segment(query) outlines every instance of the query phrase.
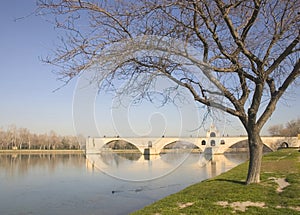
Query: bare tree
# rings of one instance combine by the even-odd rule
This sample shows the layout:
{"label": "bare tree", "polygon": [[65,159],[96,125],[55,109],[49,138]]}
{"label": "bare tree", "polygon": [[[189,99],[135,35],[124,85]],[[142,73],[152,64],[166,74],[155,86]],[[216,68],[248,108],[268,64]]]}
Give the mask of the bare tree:
{"label": "bare tree", "polygon": [[293,136],[298,136],[296,135],[300,134],[300,118],[296,120],[292,120],[286,124],[287,135],[288,136],[292,137]]}
{"label": "bare tree", "polygon": [[40,142],[39,137],[39,135],[35,134],[31,134],[30,137],[30,149],[39,149]]}
{"label": "bare tree", "polygon": [[273,136],[279,136],[283,135],[282,132],[284,130],[284,126],[282,125],[273,125],[275,126],[271,126],[268,128],[268,132]]}
{"label": "bare tree", "polygon": [[30,145],[30,133],[28,129],[26,128],[19,128],[18,131],[18,135],[20,140],[19,143],[19,149],[22,149],[25,144],[27,149],[27,146],[29,149]]}
{"label": "bare tree", "polygon": [[13,125],[10,125],[7,131],[8,139],[8,144],[11,149],[15,149],[17,147],[18,141],[18,134],[16,125],[12,124]]}
{"label": "bare tree", "polygon": [[[285,1],[277,0],[232,0],[228,1],[216,0],[209,1],[201,0],[179,1],[151,0],[129,1],[124,0],[112,1],[63,0],[54,1],[48,0],[38,0],[37,14],[48,16],[48,20],[53,20],[56,27],[63,30],[67,33],[61,37],[61,45],[44,61],[60,67],[59,72],[60,77],[67,83],[94,65],[108,48],[125,40],[133,41],[143,35],[154,35],[160,37],[174,38],[194,47],[202,57],[200,61],[190,57],[182,48],[182,53],[176,53],[185,57],[203,72],[203,76],[213,84],[217,90],[212,90],[193,74],[186,70],[180,63],[176,63],[167,56],[144,55],[130,58],[118,65],[104,76],[108,86],[112,86],[114,80],[128,79],[130,84],[127,92],[140,90],[144,96],[150,91],[157,77],[163,76],[174,82],[177,86],[187,89],[196,101],[207,106],[213,106],[234,116],[240,120],[248,134],[248,139],[250,150],[250,160],[246,184],[260,182],[260,172],[263,144],[260,135],[261,130],[274,111],[278,101],[299,76],[300,62],[299,58],[300,48],[299,44],[300,36],[300,2],[296,0]],[[221,93],[223,94],[225,101],[212,100],[213,96]],[[137,46],[140,44],[132,42]]]}
{"label": "bare tree", "polygon": [[39,134],[37,139],[39,148],[40,150],[44,149],[44,150],[49,148],[48,141],[49,138],[48,137],[46,133],[44,134]]}
{"label": "bare tree", "polygon": [[[48,136],[49,136],[49,141],[52,146],[52,149],[56,149],[57,145],[59,142],[59,138],[56,133],[55,131],[51,130]],[[49,148],[50,150],[50,145]]]}
{"label": "bare tree", "polygon": [[300,134],[300,119],[296,119],[298,120],[292,120],[287,123],[286,124],[285,126],[281,124],[280,125],[276,125],[272,126],[268,129],[269,133],[273,136],[279,136],[294,137]]}
{"label": "bare tree", "polygon": [[0,128],[0,141],[1,147],[0,145],[1,149],[0,147],[1,150],[7,148],[5,147],[7,144],[6,136],[7,136],[5,131],[2,130],[2,128]]}
{"label": "bare tree", "polygon": [[[29,129],[25,128],[17,128],[15,124],[9,126],[6,130],[0,128],[0,149],[30,149],[63,149],[61,148],[70,149],[80,149],[81,143],[78,141],[86,141],[82,135],[76,136],[59,136],[56,132],[52,130],[48,133],[40,134],[31,133]],[[64,147],[64,142],[65,144],[68,147]]]}

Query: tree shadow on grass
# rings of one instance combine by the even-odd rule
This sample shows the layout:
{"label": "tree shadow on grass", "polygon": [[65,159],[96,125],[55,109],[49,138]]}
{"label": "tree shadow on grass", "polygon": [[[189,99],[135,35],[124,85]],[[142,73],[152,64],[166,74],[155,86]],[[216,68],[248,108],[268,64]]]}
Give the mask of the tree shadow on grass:
{"label": "tree shadow on grass", "polygon": [[215,179],[215,181],[220,181],[233,183],[242,185],[246,185],[246,182],[245,181],[241,181],[228,179]]}

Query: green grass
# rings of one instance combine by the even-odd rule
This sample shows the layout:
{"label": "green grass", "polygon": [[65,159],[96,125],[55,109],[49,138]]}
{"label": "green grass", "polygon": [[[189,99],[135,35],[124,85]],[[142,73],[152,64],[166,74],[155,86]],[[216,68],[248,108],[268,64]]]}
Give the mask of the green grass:
{"label": "green grass", "polygon": [[[247,174],[248,162],[242,164],[227,172],[216,177],[191,186],[175,194],[169,196],[133,213],[133,215],[142,214],[171,214],[206,214],[210,215],[221,214],[266,214],[270,215],[289,214],[300,214],[300,152],[294,149],[285,149],[265,155],[263,159],[261,175],[261,183],[257,184],[245,185],[245,179]],[[264,207],[252,206],[247,207],[245,212],[234,208],[228,205],[222,206],[216,203],[222,201],[226,201],[229,203],[241,202],[264,203]],[[278,185],[273,178],[285,178],[290,185],[284,188],[282,192],[277,191]]]}

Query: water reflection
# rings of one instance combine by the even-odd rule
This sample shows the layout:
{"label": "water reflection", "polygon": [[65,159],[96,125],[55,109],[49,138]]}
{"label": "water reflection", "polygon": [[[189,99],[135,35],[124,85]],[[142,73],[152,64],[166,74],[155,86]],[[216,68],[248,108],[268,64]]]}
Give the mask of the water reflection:
{"label": "water reflection", "polygon": [[42,169],[51,173],[62,167],[75,168],[81,169],[86,167],[90,171],[101,171],[116,178],[127,180],[137,181],[150,180],[164,176],[180,167],[181,165],[188,166],[188,169],[203,169],[211,177],[215,176],[244,161],[249,157],[244,153],[217,155],[216,154],[211,162],[210,158],[203,154],[177,153],[169,153],[157,155],[151,155],[149,158],[139,153],[124,153],[104,152],[106,153],[85,155],[81,154],[0,154],[0,167],[1,175],[5,175],[7,177],[21,177],[29,174],[31,169],[37,169],[37,171]]}
{"label": "water reflection", "polygon": [[206,154],[192,153],[179,153],[175,152],[157,155],[152,155],[146,158],[142,155],[138,153],[122,153],[106,152],[98,154],[90,154],[86,155],[87,161],[87,168],[91,171],[101,171],[115,178],[130,181],[146,181],[160,178],[169,174],[183,165],[189,167],[186,169],[197,169],[205,172],[209,177],[213,177],[242,162],[248,157],[244,154],[216,155],[211,161],[211,156],[207,156]]}
{"label": "water reflection", "polygon": [[[99,214],[104,215],[127,214],[166,196],[176,192],[190,185],[214,176],[226,171],[247,159],[247,154],[235,154],[215,155],[213,161],[206,160],[201,154],[171,153],[153,156],[146,160],[142,154],[116,153],[110,152],[98,154],[89,155],[87,160],[83,154],[0,154],[0,214],[47,214],[68,214],[72,215],[87,214]],[[153,180],[148,180],[156,176],[160,176]],[[115,178],[109,177],[107,173],[111,174]],[[128,180],[118,180],[122,178]],[[137,184],[136,180],[141,180]]]}
{"label": "water reflection", "polygon": [[80,168],[84,167],[85,156],[82,154],[54,154],[56,153],[48,154],[50,153],[44,154],[28,154],[12,153],[8,154],[0,154],[0,173],[9,177],[21,177],[29,174],[31,170],[36,169],[41,169],[48,170],[48,172],[55,172],[58,167],[63,166],[67,166],[73,168]]}

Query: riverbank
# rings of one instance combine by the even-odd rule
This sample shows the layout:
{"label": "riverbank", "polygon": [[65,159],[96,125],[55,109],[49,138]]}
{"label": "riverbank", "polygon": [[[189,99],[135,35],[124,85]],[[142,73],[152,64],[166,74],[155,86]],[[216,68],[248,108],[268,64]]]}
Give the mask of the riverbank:
{"label": "riverbank", "polygon": [[31,150],[27,150],[21,149],[23,150],[0,150],[0,155],[1,153],[4,154],[82,154],[85,152],[82,150],[41,150],[37,149]]}
{"label": "riverbank", "polygon": [[203,214],[207,215],[224,214],[288,214],[300,214],[300,151],[293,149],[286,149],[264,155],[261,172],[261,183],[257,184],[245,185],[245,180],[247,173],[248,161],[236,167],[231,170],[216,177],[191,186],[179,192],[162,199],[138,211],[131,214],[135,215],[142,214],[160,215],[167,214]]}

